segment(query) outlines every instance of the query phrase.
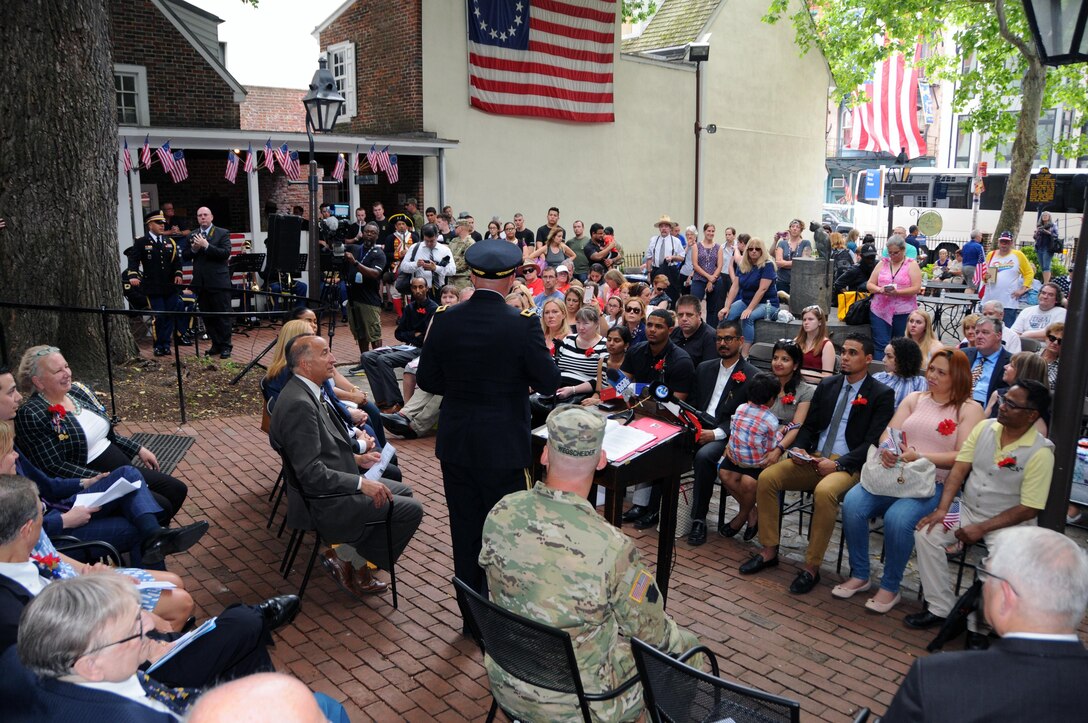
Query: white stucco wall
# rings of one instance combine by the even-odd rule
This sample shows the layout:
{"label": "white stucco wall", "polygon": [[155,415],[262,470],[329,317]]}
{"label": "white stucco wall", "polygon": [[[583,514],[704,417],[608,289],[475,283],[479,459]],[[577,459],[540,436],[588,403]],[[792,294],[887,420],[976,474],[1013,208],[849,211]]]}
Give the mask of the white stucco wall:
{"label": "white stucco wall", "polygon": [[[548,206],[561,208],[561,224],[568,229],[575,219],[612,225],[626,250],[644,249],[658,217],[665,212],[686,226],[693,217],[695,78],[694,69],[616,56],[614,89],[616,122],[609,124],[580,124],[491,115],[469,107],[465,3],[428,2],[424,4],[424,127],[441,137],[460,140],[460,147],[447,153],[446,197],[456,210],[469,210],[482,228],[493,214],[509,220],[516,211],[524,213],[531,229],[543,223]],[[714,22],[711,61],[704,66],[704,123],[718,123],[719,133],[703,138],[702,218],[757,235],[772,233],[794,216],[819,218],[824,180],[823,129],[828,74],[818,54],[800,59],[792,44],[792,27],[769,27],[759,22],[765,0],[730,0]],[[438,203],[437,160],[425,161],[425,201]]]}

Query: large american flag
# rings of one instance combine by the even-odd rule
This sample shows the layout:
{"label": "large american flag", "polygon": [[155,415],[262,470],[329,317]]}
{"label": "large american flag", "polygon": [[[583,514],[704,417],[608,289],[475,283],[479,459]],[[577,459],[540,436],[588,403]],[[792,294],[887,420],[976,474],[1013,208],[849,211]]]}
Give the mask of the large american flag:
{"label": "large american flag", "polygon": [[169,141],[166,141],[162,146],[156,149],[156,154],[165,171],[173,175],[174,155],[170,148]]}
{"label": "large american flag", "polygon": [[183,151],[179,150],[172,154],[171,165],[168,171],[174,183],[177,183],[184,180],[188,177],[187,165],[185,159]]}
{"label": "large american flag", "polygon": [[872,81],[861,88],[870,101],[853,108],[851,134],[846,144],[849,149],[882,152],[897,155],[904,149],[910,160],[927,154],[927,146],[925,138],[919,126],[917,109],[919,102],[919,71],[915,67],[907,68],[903,55],[898,53],[876,66]]}
{"label": "large american flag", "polygon": [[239,165],[239,159],[233,150],[228,150],[228,158],[225,173],[225,179],[233,184],[235,183]]}
{"label": "large american flag", "polygon": [[473,106],[489,113],[549,118],[580,122],[614,122],[613,99],[613,70],[617,0],[468,0],[470,102]]}

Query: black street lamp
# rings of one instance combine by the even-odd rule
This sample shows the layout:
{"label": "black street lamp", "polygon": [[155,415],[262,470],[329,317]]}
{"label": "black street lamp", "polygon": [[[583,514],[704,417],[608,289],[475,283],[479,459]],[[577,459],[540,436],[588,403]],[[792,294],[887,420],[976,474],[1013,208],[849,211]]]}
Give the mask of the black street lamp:
{"label": "black street lamp", "polygon": [[[1065,336],[1075,342],[1063,350],[1059,367],[1052,417],[1051,438],[1055,445],[1055,465],[1046,506],[1039,519],[1040,525],[1060,532],[1064,530],[1066,513],[1075,466],[1077,445],[1088,387],[1088,352],[1081,340],[1088,338],[1088,185],[1086,185],[1084,207],[1080,232],[1075,248],[1073,262],[1069,270],[1072,284],[1067,306]],[[1030,28],[1041,62],[1052,66],[1088,62],[1088,39],[1085,31],[1088,18],[1088,0],[1024,0],[1024,6]]]}
{"label": "black street lamp", "polygon": [[704,127],[701,123],[701,69],[702,63],[708,61],[710,48],[709,43],[704,40],[703,42],[693,42],[688,45],[688,61],[696,64],[696,101],[694,130],[695,136],[694,192],[693,226],[699,227],[700,178],[701,132],[705,130],[712,135],[716,130],[716,125],[712,124]]}
{"label": "black street lamp", "polygon": [[309,173],[307,181],[309,196],[309,219],[307,271],[311,298],[319,301],[321,283],[320,260],[318,240],[319,228],[316,211],[317,201],[317,190],[319,185],[314,143],[314,132],[330,132],[344,107],[345,99],[337,90],[334,77],[327,67],[327,60],[323,56],[309,86],[309,91],[302,99],[306,112],[306,128],[309,144]]}

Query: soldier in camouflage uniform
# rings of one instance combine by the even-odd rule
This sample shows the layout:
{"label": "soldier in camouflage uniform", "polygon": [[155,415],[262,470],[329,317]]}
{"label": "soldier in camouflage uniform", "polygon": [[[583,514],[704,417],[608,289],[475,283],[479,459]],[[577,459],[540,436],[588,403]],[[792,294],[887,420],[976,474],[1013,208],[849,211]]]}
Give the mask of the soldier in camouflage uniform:
{"label": "soldier in camouflage uniform", "polygon": [[[605,424],[604,418],[579,406],[561,405],[547,419],[548,441],[542,460],[548,466],[547,479],[531,490],[507,495],[493,509],[485,522],[480,563],[486,571],[493,602],[515,613],[566,630],[571,636],[586,692],[612,690],[636,672],[628,640],[617,639],[636,637],[671,653],[680,653],[698,644],[696,638],[667,616],[654,578],[643,563],[635,546],[623,533],[600,516],[587,499],[595,470],[603,468],[607,460],[601,450]],[[577,703],[573,696],[533,687],[504,673],[489,657],[484,657],[494,697],[505,710],[525,720],[559,720],[578,716]],[[643,710],[642,688],[638,684],[612,700],[589,704],[595,721],[628,721],[637,719]]]}
{"label": "soldier in camouflage uniform", "polygon": [[454,285],[459,292],[471,284],[471,277],[468,265],[465,259],[465,252],[476,242],[470,234],[471,228],[470,221],[466,219],[461,219],[457,223],[455,236],[451,239],[447,239],[446,243],[450,249],[452,258],[456,266],[457,273],[447,276],[446,283]]}

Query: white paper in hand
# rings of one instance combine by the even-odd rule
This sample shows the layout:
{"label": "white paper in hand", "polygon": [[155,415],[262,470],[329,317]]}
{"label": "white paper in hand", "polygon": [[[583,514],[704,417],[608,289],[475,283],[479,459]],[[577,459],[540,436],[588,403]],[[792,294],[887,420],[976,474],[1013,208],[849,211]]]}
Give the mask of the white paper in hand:
{"label": "white paper in hand", "polygon": [[76,495],[74,506],[99,507],[121,498],[133,492],[142,486],[141,480],[131,482],[124,478],[120,478],[104,492],[96,493],[87,493]]}
{"label": "white paper in hand", "polygon": [[365,472],[364,477],[369,480],[376,481],[381,477],[391,460],[396,451],[393,445],[388,443],[383,447],[380,460],[373,466]]}

